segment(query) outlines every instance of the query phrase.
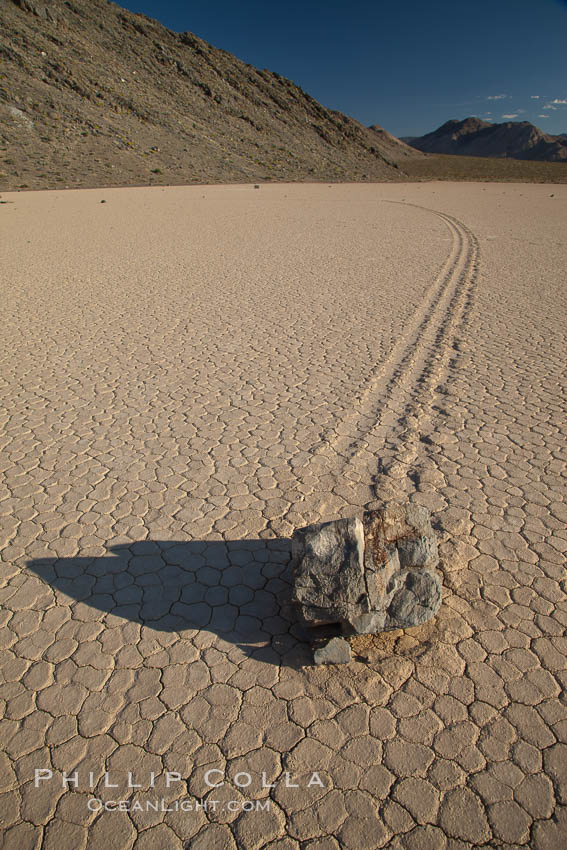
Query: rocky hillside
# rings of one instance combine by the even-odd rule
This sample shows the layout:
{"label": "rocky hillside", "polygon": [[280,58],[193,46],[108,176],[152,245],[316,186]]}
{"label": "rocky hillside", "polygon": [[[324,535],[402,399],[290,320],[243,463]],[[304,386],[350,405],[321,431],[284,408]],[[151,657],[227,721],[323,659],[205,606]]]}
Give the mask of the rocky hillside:
{"label": "rocky hillside", "polygon": [[454,120],[448,121],[436,130],[420,137],[404,137],[404,141],[422,152],[480,157],[505,157],[523,160],[556,161],[567,161],[567,139],[560,136],[547,135],[529,122],[510,122],[495,124],[472,117],[462,121]]}
{"label": "rocky hillside", "polygon": [[408,157],[414,158],[419,155],[415,148],[403,141],[395,137],[379,125],[373,124],[368,128],[375,134],[375,138],[379,141],[381,151],[395,162],[399,163]]}
{"label": "rocky hillside", "polygon": [[0,0],[0,52],[3,61],[0,77],[0,187],[29,188],[281,180],[375,180],[383,181],[403,179],[396,160],[407,155],[403,144],[340,113],[325,108],[295,84],[277,73],[252,67],[190,33],[175,33],[143,15],[131,13],[106,0]]}

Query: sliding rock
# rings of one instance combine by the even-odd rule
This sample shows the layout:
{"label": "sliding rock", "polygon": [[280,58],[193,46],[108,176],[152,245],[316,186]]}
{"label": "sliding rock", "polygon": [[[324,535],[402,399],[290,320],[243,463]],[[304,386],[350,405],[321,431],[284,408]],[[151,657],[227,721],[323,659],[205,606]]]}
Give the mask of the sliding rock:
{"label": "sliding rock", "polygon": [[339,622],[369,611],[367,600],[363,558],[364,554],[363,524],[359,518],[353,518],[312,525],[296,531],[292,541],[292,557],[295,565],[294,600],[300,604],[305,620],[315,625]]}
{"label": "sliding rock", "polygon": [[315,664],[319,665],[324,664],[341,664],[350,662],[352,655],[350,644],[346,640],[337,637],[330,639],[327,643],[320,647],[315,649],[313,653]]}
{"label": "sliding rock", "polygon": [[428,511],[424,507],[394,505],[380,510],[365,512],[362,518],[343,519],[312,525],[296,531],[292,543],[294,579],[293,598],[304,621],[311,626],[338,623],[345,634],[365,634],[417,626],[434,616],[441,604],[441,580],[434,568],[438,562],[437,542],[432,529]]}

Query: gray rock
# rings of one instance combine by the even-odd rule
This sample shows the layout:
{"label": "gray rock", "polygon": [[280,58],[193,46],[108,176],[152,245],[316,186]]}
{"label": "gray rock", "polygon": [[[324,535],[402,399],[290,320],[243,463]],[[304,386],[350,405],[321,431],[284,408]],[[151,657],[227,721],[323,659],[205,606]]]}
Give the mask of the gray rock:
{"label": "gray rock", "polygon": [[343,634],[365,634],[417,626],[434,616],[441,604],[441,579],[433,569],[439,560],[437,544],[427,509],[413,505],[393,505],[381,510],[365,512],[362,518],[343,519],[314,525],[295,531],[292,543],[294,584],[292,598],[304,622],[309,625],[340,624]]}
{"label": "gray rock", "polygon": [[398,541],[397,546],[401,566],[409,567],[416,566],[437,566],[439,559],[436,538],[421,536],[423,537],[409,538]]}
{"label": "gray rock", "polygon": [[441,579],[437,573],[426,569],[420,570],[407,570],[395,577],[395,588],[386,611],[386,617],[383,630],[403,629],[421,625],[436,614],[441,604]]}
{"label": "gray rock", "polygon": [[355,616],[346,621],[341,624],[343,633],[348,634],[373,634],[385,630],[386,614],[384,611],[376,611],[374,612]]}
{"label": "gray rock", "polygon": [[339,622],[343,619],[370,612],[364,572],[364,529],[360,518],[350,518],[312,525],[296,531],[292,540],[292,556],[294,567],[294,587],[292,598],[300,607],[305,619],[315,624]]}
{"label": "gray rock", "polygon": [[352,655],[350,644],[346,640],[336,637],[330,640],[324,645],[314,650],[314,660],[316,665],[329,664],[341,664],[350,662]]}
{"label": "gray rock", "polygon": [[365,513],[365,525],[369,523],[371,517],[379,516],[383,522],[384,543],[395,545],[398,551],[401,566],[436,566],[439,560],[437,542],[431,525],[429,512],[426,508],[416,505],[401,506],[393,505],[382,511],[374,511]]}

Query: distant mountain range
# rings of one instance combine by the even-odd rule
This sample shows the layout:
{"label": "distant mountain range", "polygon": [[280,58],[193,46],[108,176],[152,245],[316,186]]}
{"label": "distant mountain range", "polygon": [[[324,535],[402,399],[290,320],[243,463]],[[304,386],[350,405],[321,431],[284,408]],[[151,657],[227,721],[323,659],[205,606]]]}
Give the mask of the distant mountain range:
{"label": "distant mountain range", "polygon": [[475,117],[470,117],[463,120],[450,120],[434,131],[419,137],[402,137],[402,141],[423,152],[478,157],[512,158],[523,160],[558,161],[567,161],[567,134],[548,135],[527,121],[520,122],[491,123]]}

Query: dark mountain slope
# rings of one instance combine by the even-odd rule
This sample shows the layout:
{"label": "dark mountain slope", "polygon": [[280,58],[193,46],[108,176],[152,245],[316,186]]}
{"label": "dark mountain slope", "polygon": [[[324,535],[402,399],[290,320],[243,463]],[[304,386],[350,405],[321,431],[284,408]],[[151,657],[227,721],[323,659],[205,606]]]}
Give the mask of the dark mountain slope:
{"label": "dark mountain slope", "polygon": [[381,152],[387,155],[396,162],[400,162],[405,158],[410,157],[415,158],[419,153],[412,147],[394,136],[378,125],[372,124],[369,128],[375,135],[380,144]]}
{"label": "dark mountain slope", "polygon": [[1,149],[0,154],[0,183],[4,188],[114,185],[203,182],[247,182],[255,180],[401,180],[395,161],[397,145],[385,144],[379,134],[342,114],[325,108],[295,84],[273,72],[252,67],[190,33],[175,33],[143,15],[133,14],[105,0],[0,0],[0,53],[3,59],[0,86]]}

